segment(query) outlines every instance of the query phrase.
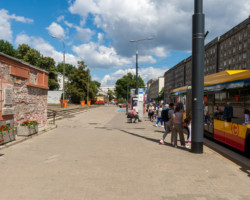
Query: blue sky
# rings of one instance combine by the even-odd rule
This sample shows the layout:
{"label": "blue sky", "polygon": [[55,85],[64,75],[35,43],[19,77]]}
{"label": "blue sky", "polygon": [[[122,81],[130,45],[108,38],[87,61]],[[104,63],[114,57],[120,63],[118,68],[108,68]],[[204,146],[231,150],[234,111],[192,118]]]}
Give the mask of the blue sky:
{"label": "blue sky", "polygon": [[[0,0],[0,39],[6,40],[12,43],[15,48],[20,44],[25,43],[41,52],[43,55],[53,57],[56,62],[61,62],[63,55],[63,47],[60,41],[50,37],[53,35],[63,40],[66,48],[66,62],[76,65],[78,60],[83,60],[91,70],[92,79],[99,81],[104,85],[114,85],[116,80],[128,72],[135,73],[135,55],[136,49],[135,44],[128,41],[152,37],[153,40],[142,41],[138,43],[139,60],[139,74],[143,79],[145,83],[150,79],[165,75],[164,72],[191,55],[192,21],[194,0],[21,0]],[[235,1],[223,0],[204,0],[204,9],[206,30],[209,30],[209,34],[206,39],[207,42],[224,33],[248,17],[250,9],[250,0],[239,0]]]}

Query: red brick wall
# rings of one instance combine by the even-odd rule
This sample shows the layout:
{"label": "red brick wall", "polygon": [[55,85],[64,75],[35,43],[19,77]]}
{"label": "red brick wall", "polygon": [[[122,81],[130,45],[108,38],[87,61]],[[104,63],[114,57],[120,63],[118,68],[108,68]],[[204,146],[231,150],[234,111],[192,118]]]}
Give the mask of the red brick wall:
{"label": "red brick wall", "polygon": [[[39,122],[39,126],[45,126],[47,122],[47,102],[48,80],[48,74],[44,71],[24,64],[14,59],[12,59],[8,56],[0,55],[0,99],[2,99],[2,94],[1,87],[2,83],[8,83],[14,85],[14,90],[13,92],[14,100],[13,104],[15,108],[15,115],[7,116],[2,116],[2,105],[0,100],[0,122],[3,121],[9,120],[14,118],[14,122],[15,126],[27,120],[35,120]],[[29,83],[29,75],[30,71],[37,73],[37,83],[33,84]]]}

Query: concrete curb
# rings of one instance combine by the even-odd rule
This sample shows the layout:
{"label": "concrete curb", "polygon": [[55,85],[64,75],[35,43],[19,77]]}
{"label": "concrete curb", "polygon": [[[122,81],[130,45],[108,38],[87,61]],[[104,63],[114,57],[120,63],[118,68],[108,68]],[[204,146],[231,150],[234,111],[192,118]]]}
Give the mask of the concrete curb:
{"label": "concrete curb", "polygon": [[48,126],[40,128],[39,129],[39,130],[37,134],[35,134],[28,136],[17,136],[16,134],[16,140],[13,141],[2,145],[0,146],[0,150],[4,149],[17,144],[27,140],[32,139],[32,138],[43,134],[47,132],[56,128],[57,128],[57,125],[50,125],[52,126]]}

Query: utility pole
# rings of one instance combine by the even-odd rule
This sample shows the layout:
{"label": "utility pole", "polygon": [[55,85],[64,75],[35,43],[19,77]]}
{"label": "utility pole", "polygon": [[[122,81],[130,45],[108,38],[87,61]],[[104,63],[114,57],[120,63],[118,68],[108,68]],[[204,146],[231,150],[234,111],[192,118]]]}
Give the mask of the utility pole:
{"label": "utility pole", "polygon": [[194,8],[193,23],[192,46],[192,139],[191,152],[196,153],[203,153],[203,136],[204,132],[203,125],[203,104],[204,90],[203,92],[204,86],[204,26],[205,16],[203,13],[203,0],[194,0]]}
{"label": "utility pole", "polygon": [[59,40],[63,45],[63,107],[64,109],[64,105],[65,93],[65,47],[64,40],[55,36],[51,35],[52,38],[55,38]]}

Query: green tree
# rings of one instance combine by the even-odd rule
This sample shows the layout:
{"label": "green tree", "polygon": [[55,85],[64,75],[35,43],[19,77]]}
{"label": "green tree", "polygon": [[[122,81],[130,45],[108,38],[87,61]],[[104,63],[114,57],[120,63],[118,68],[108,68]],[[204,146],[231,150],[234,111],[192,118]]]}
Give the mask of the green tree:
{"label": "green tree", "polygon": [[108,93],[109,99],[110,100],[115,99],[115,92],[111,90],[108,90],[107,95]]}
{"label": "green tree", "polygon": [[39,60],[41,59],[41,55],[40,52],[36,51],[38,50],[33,49],[29,49],[26,53],[22,59],[23,60],[26,62],[27,62],[32,65],[37,66],[38,66]]}
{"label": "green tree", "polygon": [[159,101],[164,100],[164,86],[159,93],[157,99],[158,102],[161,102]]}
{"label": "green tree", "polygon": [[0,41],[0,52],[2,52],[10,56],[16,57],[17,55],[17,51],[13,48],[12,44],[7,41],[1,40]]}
{"label": "green tree", "polygon": [[83,61],[78,61],[78,68],[76,68],[72,74],[69,74],[68,79],[69,77],[69,81],[66,85],[66,95],[71,99],[73,103],[78,103],[82,100],[84,100],[81,98],[86,98],[87,96],[88,77],[88,72],[86,69],[87,66],[85,65]]}
{"label": "green tree", "polygon": [[[76,69],[76,67],[70,64],[65,63],[65,76],[69,76],[69,74],[73,74],[75,69]],[[63,73],[63,62],[60,62],[56,67],[56,71],[61,73],[62,75]]]}
{"label": "green tree", "polygon": [[97,81],[93,81],[98,89],[99,87],[100,89],[101,83]]}
{"label": "green tree", "polygon": [[[121,78],[117,80],[115,85],[116,95],[119,100],[121,98],[126,99],[127,95],[127,77],[128,79],[129,91],[128,91],[130,96],[130,89],[136,88],[136,76],[131,73],[128,73],[128,75],[125,75]],[[138,76],[138,88],[144,88],[145,86],[144,82],[140,76]]]}
{"label": "green tree", "polygon": [[17,49],[17,58],[18,58],[22,60],[23,60],[24,57],[31,48],[26,44],[20,44]]}
{"label": "green tree", "polygon": [[49,72],[49,86],[50,90],[54,90],[59,89],[59,86],[57,76],[55,65],[55,62],[53,58],[49,57],[41,57],[37,64],[38,66],[39,67]]}

